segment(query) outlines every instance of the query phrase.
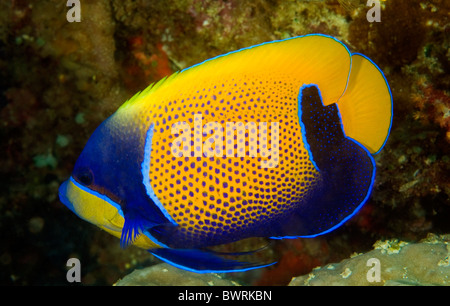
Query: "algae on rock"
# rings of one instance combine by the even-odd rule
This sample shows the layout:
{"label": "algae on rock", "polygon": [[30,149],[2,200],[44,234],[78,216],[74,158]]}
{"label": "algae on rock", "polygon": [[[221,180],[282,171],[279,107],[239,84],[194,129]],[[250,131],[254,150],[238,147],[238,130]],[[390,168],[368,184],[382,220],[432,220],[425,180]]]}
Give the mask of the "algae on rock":
{"label": "algae on rock", "polygon": [[[427,238],[417,243],[409,243],[395,239],[384,241],[377,241],[374,245],[375,249],[366,253],[356,255],[339,263],[326,265],[326,266],[314,269],[310,274],[293,278],[289,285],[292,286],[300,286],[307,285],[311,286],[320,285],[359,285],[363,286],[370,285],[450,285],[450,235],[443,235],[439,236],[430,234]],[[379,267],[379,278],[373,277],[375,264]]]}

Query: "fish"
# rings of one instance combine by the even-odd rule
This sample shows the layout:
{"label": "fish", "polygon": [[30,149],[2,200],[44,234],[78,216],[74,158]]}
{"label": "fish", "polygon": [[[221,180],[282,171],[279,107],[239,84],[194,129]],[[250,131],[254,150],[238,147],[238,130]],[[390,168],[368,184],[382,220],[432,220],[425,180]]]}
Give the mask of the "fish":
{"label": "fish", "polygon": [[[376,168],[373,155],[378,154],[385,145],[392,125],[393,105],[391,90],[382,70],[365,55],[351,52],[344,43],[331,36],[320,34],[310,34],[267,42],[217,56],[166,77],[134,95],[94,131],[76,162],[72,174],[59,188],[60,201],[82,219],[119,238],[123,248],[133,245],[145,249],[158,258],[176,267],[199,273],[244,271],[276,264],[276,259],[261,259],[272,242],[292,238],[314,238],[337,229],[358,212],[370,196],[374,184]],[[266,238],[269,246],[237,252],[219,252],[214,246],[227,246],[242,240]]]}

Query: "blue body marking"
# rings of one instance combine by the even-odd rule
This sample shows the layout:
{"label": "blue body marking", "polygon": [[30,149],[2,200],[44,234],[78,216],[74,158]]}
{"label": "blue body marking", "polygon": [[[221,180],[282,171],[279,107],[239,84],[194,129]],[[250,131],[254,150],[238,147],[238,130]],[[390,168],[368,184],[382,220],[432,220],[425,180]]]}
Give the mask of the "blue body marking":
{"label": "blue body marking", "polygon": [[152,145],[152,140],[154,129],[154,124],[152,123],[148,129],[145,142],[143,163],[142,161],[141,166],[141,171],[143,179],[143,183],[145,187],[147,194],[156,206],[160,209],[163,214],[172,224],[177,225],[175,221],[167,211],[157,197],[151,185],[150,174],[149,176],[150,170],[151,153]]}
{"label": "blue body marking", "polygon": [[[364,197],[348,216],[346,216],[336,224],[326,230],[320,231],[318,233],[303,235],[295,235],[273,236],[270,238],[274,239],[311,238],[329,233],[339,227],[356,214],[367,201],[373,188],[374,181],[375,179],[376,165],[371,153],[361,144],[357,141],[345,135],[344,129],[340,112],[336,104],[337,116],[339,119],[339,127],[344,138],[355,144],[360,148],[365,156],[369,158],[372,169],[370,176],[370,182]],[[309,84],[301,87],[299,94],[299,120],[302,130],[302,136],[305,147],[308,151],[310,160],[319,172],[321,172],[317,164],[314,160],[314,155],[311,148],[312,148],[308,143],[307,133],[305,124],[302,119],[302,114],[303,90],[311,87],[315,87],[317,91],[319,100],[323,107],[328,107],[323,105],[320,91],[317,85],[313,84]],[[322,166],[324,166],[320,156],[316,156],[320,162]],[[327,106],[331,108],[331,105]]]}
{"label": "blue body marking", "polygon": [[302,109],[301,105],[302,97],[302,93],[305,88],[315,86],[319,92],[319,96],[321,97],[320,90],[316,84],[305,84],[300,88],[298,98],[298,115],[299,123],[301,127],[302,140],[305,147],[308,152],[308,155],[310,160],[317,171],[320,172],[320,170],[313,158],[313,155],[310,149],[310,147],[307,141],[306,132],[306,128],[301,118],[302,118]]}
{"label": "blue body marking", "polygon": [[371,154],[366,148],[356,141],[346,136],[346,138],[354,142],[365,150],[371,161],[373,166],[373,170],[371,182],[366,195],[362,202],[355,208],[353,212],[343,219],[338,223],[330,228],[322,232],[316,234],[310,235],[289,236],[275,237],[270,237],[271,239],[275,239],[279,240],[284,239],[309,238],[312,238],[326,234],[331,232],[343,225],[347,221],[355,215],[364,205],[367,201],[370,196],[373,186],[375,179],[375,175],[376,171],[375,162]]}
{"label": "blue body marking", "polygon": [[295,237],[285,237],[288,238],[314,238],[314,237],[326,234],[336,229],[342,225],[356,214],[362,207],[367,201],[373,188],[373,186],[375,179],[376,169],[376,165],[374,159],[369,151],[361,144],[355,140],[346,136],[343,137],[347,138],[347,139],[352,141],[362,148],[367,154],[371,161],[373,166],[372,178],[366,195],[362,202],[355,208],[353,212],[346,217],[337,224],[329,229],[319,233],[318,234],[301,236]]}

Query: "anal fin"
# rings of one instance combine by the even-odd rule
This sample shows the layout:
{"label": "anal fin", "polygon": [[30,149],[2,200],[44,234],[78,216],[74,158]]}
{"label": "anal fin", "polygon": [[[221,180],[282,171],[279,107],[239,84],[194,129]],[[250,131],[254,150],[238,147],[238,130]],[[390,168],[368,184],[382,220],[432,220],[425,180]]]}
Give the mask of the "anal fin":
{"label": "anal fin", "polygon": [[[149,250],[153,255],[166,262],[179,268],[189,271],[199,273],[210,273],[214,272],[218,273],[229,272],[239,272],[269,266],[275,264],[275,262],[271,262],[255,260],[257,253],[265,250],[261,249],[254,251],[256,252],[233,253],[225,253],[202,249],[183,249],[159,248]],[[252,258],[251,261],[247,259]]]}

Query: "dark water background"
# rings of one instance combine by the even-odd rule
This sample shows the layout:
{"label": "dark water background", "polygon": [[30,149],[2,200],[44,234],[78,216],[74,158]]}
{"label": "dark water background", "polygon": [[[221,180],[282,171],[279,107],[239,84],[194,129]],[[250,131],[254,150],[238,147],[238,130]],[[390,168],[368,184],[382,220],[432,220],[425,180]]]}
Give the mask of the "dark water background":
{"label": "dark water background", "polygon": [[367,22],[365,1],[215,1],[209,0],[129,1],[107,0],[81,1],[81,22],[68,22],[66,1],[42,1],[9,0],[0,2],[0,151],[2,155],[0,166],[0,284],[27,285],[66,285],[66,261],[72,257],[80,258],[82,266],[82,285],[110,285],[136,268],[159,262],[144,251],[136,248],[120,249],[118,240],[79,219],[60,203],[57,194],[59,184],[68,177],[77,158],[89,136],[99,124],[137,91],[173,72],[223,53],[267,41],[312,33],[321,33],[334,36],[348,45],[351,51],[360,52],[374,60],[384,72],[392,90],[395,114],[390,138],[384,150],[376,157],[377,175],[373,195],[364,208],[349,222],[329,235],[315,239],[289,240],[276,247],[282,259],[276,266],[252,272],[230,275],[243,283],[264,285],[287,284],[293,276],[305,274],[318,265],[339,261],[353,253],[370,250],[376,240],[396,238],[408,241],[418,241],[430,233],[450,233],[450,149],[449,49],[450,34],[448,1],[387,0],[381,4],[381,22]]}

